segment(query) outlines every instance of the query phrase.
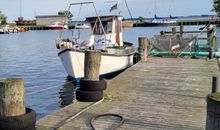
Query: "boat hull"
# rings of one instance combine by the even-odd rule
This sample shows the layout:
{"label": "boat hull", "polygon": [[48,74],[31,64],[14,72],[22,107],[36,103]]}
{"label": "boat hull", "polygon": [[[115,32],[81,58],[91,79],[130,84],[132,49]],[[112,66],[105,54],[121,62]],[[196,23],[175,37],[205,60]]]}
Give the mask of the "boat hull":
{"label": "boat hull", "polygon": [[123,28],[129,28],[133,27],[134,23],[132,22],[124,22],[122,25]]}
{"label": "boat hull", "polygon": [[48,27],[49,30],[61,30],[66,29],[62,26],[59,26],[55,27]]}
{"label": "boat hull", "polygon": [[177,26],[177,23],[155,23],[149,22],[146,22],[142,23],[133,25],[136,27],[151,27],[164,26]]}
{"label": "boat hull", "polygon": [[[115,75],[117,75],[116,74],[133,65],[133,54],[131,55],[118,55],[102,54],[101,52],[100,76],[104,78],[112,77],[110,76]],[[84,51],[80,51],[69,49],[65,49],[67,50],[64,50],[58,54],[61,59],[63,65],[65,69],[69,76],[73,77],[75,79],[79,79],[84,77],[84,63],[85,53]]]}

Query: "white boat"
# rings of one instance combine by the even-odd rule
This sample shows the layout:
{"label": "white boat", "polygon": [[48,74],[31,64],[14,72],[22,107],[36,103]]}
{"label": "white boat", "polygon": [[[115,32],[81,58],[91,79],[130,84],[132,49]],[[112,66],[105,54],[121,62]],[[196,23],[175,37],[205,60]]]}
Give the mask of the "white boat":
{"label": "white boat", "polygon": [[47,26],[49,30],[62,30],[67,28],[67,25],[64,25],[64,23],[56,22],[55,22],[51,23],[51,24]]}
{"label": "white boat", "polygon": [[80,22],[75,24],[75,29],[87,29],[91,28],[89,23],[87,22]]}
{"label": "white boat", "polygon": [[8,34],[9,32],[9,25],[3,25],[5,26],[0,26],[0,34]]}
{"label": "white boat", "polygon": [[92,17],[85,18],[90,24],[92,31],[90,38],[81,43],[77,43],[70,40],[60,39],[57,42],[57,47],[59,50],[58,56],[60,57],[64,67],[68,75],[76,79],[80,79],[80,78],[84,77],[84,65],[85,51],[90,49],[92,50],[101,51],[101,55],[100,76],[106,78],[111,77],[111,76],[120,72],[133,65],[133,57],[135,50],[131,43],[127,43],[123,42],[122,31],[122,17],[117,15],[105,16],[100,16]]}

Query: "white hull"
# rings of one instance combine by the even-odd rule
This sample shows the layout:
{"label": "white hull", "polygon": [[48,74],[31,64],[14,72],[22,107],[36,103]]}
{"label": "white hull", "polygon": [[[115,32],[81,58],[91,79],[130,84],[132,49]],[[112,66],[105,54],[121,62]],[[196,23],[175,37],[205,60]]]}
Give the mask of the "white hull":
{"label": "white hull", "polygon": [[75,29],[90,29],[90,25],[77,25],[76,24]]}
{"label": "white hull", "polygon": [[[84,77],[84,61],[85,53],[82,51],[69,50],[65,50],[59,54],[60,57],[64,67],[67,73],[74,78],[80,78]],[[133,55],[123,56],[111,55],[107,55],[103,54],[102,53],[101,58],[100,75],[104,75],[113,73],[127,68],[133,65]]]}

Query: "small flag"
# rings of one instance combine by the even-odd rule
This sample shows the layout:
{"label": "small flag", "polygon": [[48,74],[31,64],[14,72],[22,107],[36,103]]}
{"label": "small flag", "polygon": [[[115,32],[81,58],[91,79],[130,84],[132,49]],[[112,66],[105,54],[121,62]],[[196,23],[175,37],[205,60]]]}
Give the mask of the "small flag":
{"label": "small flag", "polygon": [[110,12],[117,9],[117,4],[116,4],[112,6],[110,10]]}

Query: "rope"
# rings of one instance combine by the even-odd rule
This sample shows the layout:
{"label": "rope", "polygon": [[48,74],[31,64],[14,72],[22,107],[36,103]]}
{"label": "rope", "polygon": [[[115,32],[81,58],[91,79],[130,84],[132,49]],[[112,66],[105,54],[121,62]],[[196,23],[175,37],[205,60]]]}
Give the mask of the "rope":
{"label": "rope", "polygon": [[80,7],[77,18],[78,21],[81,13],[82,8],[82,4],[81,3]]}
{"label": "rope", "polygon": [[[49,89],[58,88],[56,87],[51,87],[37,91],[29,93],[26,95],[30,95],[42,92],[46,90],[51,90]],[[59,85],[59,87],[60,87],[60,86]]]}
{"label": "rope", "polygon": [[84,112],[88,110],[94,106],[95,106],[100,103],[104,100],[104,98],[99,101],[94,103],[93,103],[85,108],[78,112],[72,116],[66,119],[65,119],[56,125],[55,126],[55,127],[50,130],[57,130],[58,129],[62,126],[74,119],[78,116]]}
{"label": "rope", "polygon": [[94,117],[90,120],[90,124],[93,130],[96,130],[93,124],[95,120],[101,117],[110,116],[112,116],[120,118],[120,122],[116,125],[110,129],[108,130],[114,130],[119,127],[123,124],[125,120],[124,119],[121,115],[115,114],[100,114],[102,115],[98,115]]}
{"label": "rope", "polygon": [[133,21],[133,18],[131,14],[131,12],[128,6],[127,1],[128,0],[125,0],[125,3],[128,10],[130,16]]}
{"label": "rope", "polygon": [[[51,87],[39,90],[40,91],[36,91],[28,93],[27,94],[27,95],[31,95],[42,92],[46,90],[50,90],[51,89],[61,87],[59,86],[55,87]],[[65,85],[69,83],[74,82],[72,81],[68,81],[70,82],[67,82],[63,85]]]}

